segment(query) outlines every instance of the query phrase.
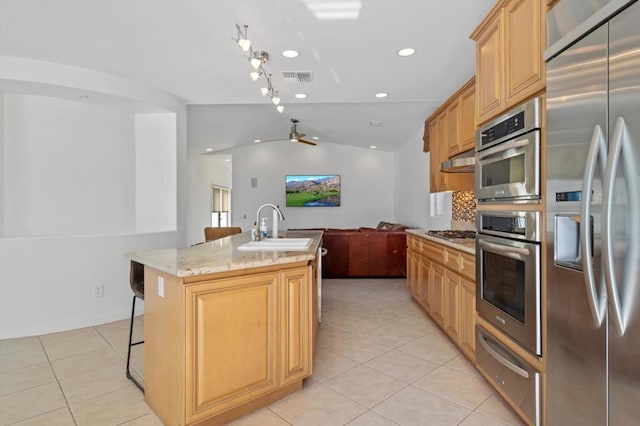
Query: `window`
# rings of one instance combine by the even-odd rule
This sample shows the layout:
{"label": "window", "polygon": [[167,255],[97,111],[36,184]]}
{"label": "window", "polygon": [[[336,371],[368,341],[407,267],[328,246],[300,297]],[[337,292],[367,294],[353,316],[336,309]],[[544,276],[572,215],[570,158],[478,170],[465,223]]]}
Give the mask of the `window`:
{"label": "window", "polygon": [[212,187],[211,219],[211,227],[224,227],[231,226],[230,215],[230,195],[231,191],[230,188],[213,184]]}

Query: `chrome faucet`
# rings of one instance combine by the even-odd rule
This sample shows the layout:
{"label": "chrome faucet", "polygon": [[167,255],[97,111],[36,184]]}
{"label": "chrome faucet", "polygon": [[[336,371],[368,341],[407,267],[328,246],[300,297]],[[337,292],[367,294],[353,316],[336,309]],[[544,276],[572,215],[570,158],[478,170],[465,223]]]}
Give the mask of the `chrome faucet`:
{"label": "chrome faucet", "polygon": [[[271,207],[274,211],[272,228],[272,238],[278,238],[278,228],[277,219],[284,221],[285,218],[279,207],[271,203],[267,203],[260,206],[257,211],[256,218],[256,224],[259,225],[260,223],[260,214],[263,208],[267,207]],[[262,235],[260,235],[258,239],[262,239]]]}

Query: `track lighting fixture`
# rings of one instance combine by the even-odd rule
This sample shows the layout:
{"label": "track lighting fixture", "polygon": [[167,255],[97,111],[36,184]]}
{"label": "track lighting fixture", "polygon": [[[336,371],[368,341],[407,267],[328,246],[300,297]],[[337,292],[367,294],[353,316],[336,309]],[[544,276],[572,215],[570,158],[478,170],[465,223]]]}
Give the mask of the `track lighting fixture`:
{"label": "track lighting fixture", "polygon": [[233,40],[235,40],[240,48],[245,52],[249,50],[251,45],[250,41],[247,37],[247,32],[248,26],[244,24],[244,31],[241,29],[239,25],[236,25],[237,29],[237,38]]}
{"label": "track lighting fixture", "polygon": [[247,35],[248,27],[247,25],[241,26],[236,24],[237,32],[237,37],[233,39],[243,51],[248,52],[248,56],[244,56],[251,64],[254,69],[250,74],[251,79],[255,82],[261,77],[266,78],[266,84],[261,86],[260,91],[263,97],[269,95],[272,102],[276,107],[277,111],[281,114],[284,110],[284,106],[280,105],[281,100],[278,95],[278,92],[274,90],[271,80],[271,74],[267,74],[263,66],[269,60],[269,55],[267,52],[251,49],[251,43]]}

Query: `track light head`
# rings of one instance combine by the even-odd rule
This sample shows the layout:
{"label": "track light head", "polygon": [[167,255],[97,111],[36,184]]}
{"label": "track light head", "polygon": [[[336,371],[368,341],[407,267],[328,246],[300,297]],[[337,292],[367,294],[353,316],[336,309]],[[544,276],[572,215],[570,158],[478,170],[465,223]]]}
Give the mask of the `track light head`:
{"label": "track light head", "polygon": [[255,71],[250,73],[250,76],[254,82],[262,75],[262,72],[260,71]]}
{"label": "track light head", "polygon": [[280,105],[278,106],[276,107],[278,108],[276,108],[279,113],[282,113],[284,110],[284,106]]}
{"label": "track light head", "polygon": [[247,36],[247,32],[248,26],[244,24],[244,31],[241,29],[239,25],[236,25],[238,33],[237,35],[237,39],[235,39],[238,45],[242,50],[246,52],[250,49],[251,43]]}

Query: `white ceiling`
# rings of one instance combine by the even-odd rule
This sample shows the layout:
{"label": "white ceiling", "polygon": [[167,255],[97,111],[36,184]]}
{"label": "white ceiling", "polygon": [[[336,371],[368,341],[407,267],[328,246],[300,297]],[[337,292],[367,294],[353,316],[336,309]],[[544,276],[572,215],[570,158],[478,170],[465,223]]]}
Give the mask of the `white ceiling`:
{"label": "white ceiling", "polygon": [[[299,118],[298,130],[323,141],[363,147],[375,145],[381,150],[392,151],[417,132],[426,117],[474,74],[476,48],[468,36],[493,5],[493,0],[111,0],[0,0],[0,54],[57,62],[96,70],[147,83],[177,96],[189,104],[189,121],[207,122],[207,131],[189,129],[189,149],[195,152],[252,144],[254,139],[287,138],[290,117]],[[261,84],[252,82],[248,74],[252,69],[233,39],[237,36],[236,24],[249,26],[248,35],[254,49],[268,52],[271,58],[263,67],[273,75],[273,86],[278,91],[286,110],[280,115],[269,100],[258,92]],[[313,6],[336,7],[356,6],[359,12],[357,19],[317,19],[312,10]],[[287,83],[281,76],[282,71],[313,71],[312,83]],[[418,52],[408,58],[395,54],[402,47],[414,47]],[[282,57],[281,52],[286,49],[299,50],[300,57],[292,59]],[[390,93],[387,98],[375,99],[374,94],[381,91]],[[292,96],[300,91],[309,95],[300,101]],[[383,122],[381,127],[370,127],[371,120]]]}

